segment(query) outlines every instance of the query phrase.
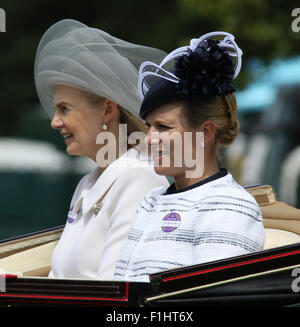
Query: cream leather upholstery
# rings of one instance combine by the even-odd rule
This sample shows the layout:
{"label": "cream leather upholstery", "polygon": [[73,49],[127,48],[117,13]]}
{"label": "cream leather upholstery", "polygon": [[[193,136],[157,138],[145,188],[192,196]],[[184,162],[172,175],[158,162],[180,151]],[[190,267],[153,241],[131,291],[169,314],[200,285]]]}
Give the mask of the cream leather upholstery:
{"label": "cream leather upholstery", "polygon": [[24,276],[34,276],[47,277],[51,267],[51,259],[52,253],[61,235],[63,228],[57,228],[57,229],[40,233],[35,235],[21,237],[10,241],[5,242],[0,244],[0,273],[9,273]]}
{"label": "cream leather upholstery", "polygon": [[24,276],[47,276],[51,268],[51,259],[52,253],[56,245],[57,241],[54,241],[26,250],[13,254],[5,258],[0,259],[0,268],[5,272],[10,272],[8,273]]}
{"label": "cream leather upholstery", "polygon": [[252,194],[256,199],[260,206],[262,213],[265,230],[265,240],[264,249],[267,249],[300,242],[300,210],[289,205],[283,202],[278,201],[275,193],[272,187],[268,185],[262,185],[262,186],[246,188],[250,194]]}
{"label": "cream leather upholstery", "polygon": [[300,235],[299,235],[295,233],[284,230],[275,229],[269,228],[265,228],[265,240],[264,249],[267,249],[281,246],[300,242]]}

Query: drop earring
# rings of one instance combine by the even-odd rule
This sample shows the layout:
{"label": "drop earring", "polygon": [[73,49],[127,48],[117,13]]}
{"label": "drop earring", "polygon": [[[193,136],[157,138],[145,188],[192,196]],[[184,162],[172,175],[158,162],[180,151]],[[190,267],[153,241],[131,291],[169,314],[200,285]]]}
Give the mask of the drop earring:
{"label": "drop earring", "polygon": [[108,128],[108,127],[106,123],[105,122],[102,126],[102,128],[105,132]]}

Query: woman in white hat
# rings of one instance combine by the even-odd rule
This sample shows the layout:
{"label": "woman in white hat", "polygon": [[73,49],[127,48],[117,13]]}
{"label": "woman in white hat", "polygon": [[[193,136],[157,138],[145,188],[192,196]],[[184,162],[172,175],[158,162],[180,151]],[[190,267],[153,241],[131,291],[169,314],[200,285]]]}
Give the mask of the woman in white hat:
{"label": "woman in white hat", "polygon": [[[170,186],[159,187],[148,193],[138,210],[138,215],[120,259],[116,265],[115,279],[134,281],[149,281],[148,275],[163,270],[216,260],[262,250],[264,242],[264,230],[260,208],[253,197],[235,181],[226,169],[220,169],[217,158],[219,146],[227,146],[233,142],[238,132],[237,107],[234,92],[233,79],[238,75],[241,65],[241,51],[236,44],[232,35],[224,32],[214,32],[192,40],[190,45],[174,50],[159,65],[149,62],[144,63],[140,69],[139,88],[143,101],[140,112],[141,118],[145,119],[149,127],[148,142],[153,149],[155,168],[157,174],[174,177],[174,183]],[[158,80],[150,86],[149,78]],[[190,153],[193,160],[186,160]],[[184,140],[189,137],[190,143]],[[236,58],[235,64],[232,56]]]}
{"label": "woman in white hat", "polygon": [[160,50],[129,43],[116,38],[98,29],[89,27],[77,21],[68,19],[60,21],[49,28],[42,38],[37,50],[35,66],[35,78],[36,88],[42,105],[52,118],[51,126],[61,134],[66,146],[68,155],[85,156],[97,162],[98,167],[82,179],[76,189],[72,199],[64,231],[52,256],[52,268],[49,277],[112,279],[116,261],[126,241],[128,234],[136,215],[136,209],[148,191],[155,187],[168,184],[167,179],[156,174],[148,159],[148,155],[142,151],[137,151],[134,144],[128,144],[127,137],[136,132],[143,132],[145,127],[142,121],[137,118],[140,102],[137,91],[138,67],[145,60],[160,61],[165,54]]}

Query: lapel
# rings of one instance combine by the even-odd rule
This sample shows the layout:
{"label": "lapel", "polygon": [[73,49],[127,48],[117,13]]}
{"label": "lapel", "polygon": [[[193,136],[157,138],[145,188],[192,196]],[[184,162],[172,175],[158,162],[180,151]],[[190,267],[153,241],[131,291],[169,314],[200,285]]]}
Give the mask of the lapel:
{"label": "lapel", "polygon": [[80,197],[77,201],[74,207],[74,212],[76,206],[76,213],[81,207],[82,211],[82,215],[87,214],[93,207],[105,194],[120,175],[123,174],[128,167],[136,164],[142,161],[146,165],[144,166],[149,166],[149,157],[138,152],[134,149],[130,149],[106,168],[103,173],[99,177],[99,172],[100,168],[98,166],[94,172],[88,182],[89,185],[94,182],[94,185],[89,189],[83,191]]}

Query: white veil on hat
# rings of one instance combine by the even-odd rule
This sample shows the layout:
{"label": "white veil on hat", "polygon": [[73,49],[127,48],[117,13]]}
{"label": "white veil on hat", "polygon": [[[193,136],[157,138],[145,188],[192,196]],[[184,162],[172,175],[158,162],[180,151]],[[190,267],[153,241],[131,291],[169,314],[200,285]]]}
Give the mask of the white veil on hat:
{"label": "white veil on hat", "polygon": [[114,37],[103,31],[95,28],[91,28],[75,20],[65,19],[54,24],[46,31],[41,40],[38,47],[35,62],[34,75],[37,92],[43,107],[51,118],[54,113],[53,104],[55,85],[64,85],[74,87],[105,98],[112,100],[138,117],[141,103],[137,90],[138,74],[141,63],[148,60],[158,63],[165,57],[166,53],[158,49],[130,43]]}

